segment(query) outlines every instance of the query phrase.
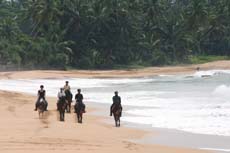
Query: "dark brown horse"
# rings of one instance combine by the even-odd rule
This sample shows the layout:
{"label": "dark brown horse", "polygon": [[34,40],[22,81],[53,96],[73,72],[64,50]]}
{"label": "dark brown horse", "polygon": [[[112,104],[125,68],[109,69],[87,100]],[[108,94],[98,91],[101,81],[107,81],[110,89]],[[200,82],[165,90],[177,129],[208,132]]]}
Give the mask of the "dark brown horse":
{"label": "dark brown horse", "polygon": [[122,109],[120,105],[116,105],[112,107],[112,113],[114,117],[115,122],[115,126],[118,127],[120,127],[120,119],[122,111]]}
{"label": "dark brown horse", "polygon": [[58,106],[58,110],[60,115],[60,121],[64,121],[65,116],[65,112],[67,105],[67,103],[64,97],[60,99],[57,105]]}
{"label": "dark brown horse", "polygon": [[83,115],[84,112],[85,114],[85,105],[81,102],[82,103],[77,102],[75,105],[75,112],[77,115],[78,123],[82,123]]}
{"label": "dark brown horse", "polygon": [[71,109],[72,97],[73,97],[71,92],[68,90],[66,92],[65,90],[66,97],[67,105],[66,109],[67,113],[71,113]]}

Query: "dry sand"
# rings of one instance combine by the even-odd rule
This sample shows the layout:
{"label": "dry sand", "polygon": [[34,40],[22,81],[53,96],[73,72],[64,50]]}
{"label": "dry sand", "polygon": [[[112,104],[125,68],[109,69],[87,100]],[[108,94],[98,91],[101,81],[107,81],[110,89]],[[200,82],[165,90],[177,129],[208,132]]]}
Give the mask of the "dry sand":
{"label": "dry sand", "polygon": [[[49,104],[49,110],[42,119],[38,119],[38,113],[33,111],[35,101],[36,97],[24,94],[2,91],[0,91],[0,120],[1,124],[0,129],[0,153],[52,153],[76,153],[74,152],[89,153],[91,152],[96,153],[136,153],[134,152],[143,153],[201,153],[206,151],[178,148],[156,145],[139,144],[129,141],[142,138],[148,133],[144,131],[122,127],[117,128],[112,125],[103,122],[104,118],[93,115],[87,112],[84,117],[84,124],[79,124],[75,122],[75,114],[67,114],[65,122],[58,121],[58,115],[56,109],[56,99],[52,98],[48,98]],[[0,79],[47,78],[80,77],[136,77],[163,74],[188,73],[193,73],[198,65],[202,69],[230,69],[230,61],[220,61],[206,64],[186,66],[168,67],[159,68],[159,67],[131,70],[96,71],[33,71],[11,72],[0,72]],[[96,111],[92,108],[88,108],[88,112]]]}
{"label": "dry sand", "polygon": [[103,70],[105,71],[99,70],[82,70],[60,71],[41,70],[29,71],[24,71],[4,72],[0,72],[0,79],[7,79],[28,78],[57,78],[74,77],[78,77],[97,78],[118,77],[141,77],[158,75],[165,74],[190,74],[195,72],[197,67],[200,67],[200,70],[222,69],[230,69],[230,61],[214,61],[216,62],[212,62],[204,64],[193,65],[179,66],[157,67],[150,67],[141,69],[119,70]]}

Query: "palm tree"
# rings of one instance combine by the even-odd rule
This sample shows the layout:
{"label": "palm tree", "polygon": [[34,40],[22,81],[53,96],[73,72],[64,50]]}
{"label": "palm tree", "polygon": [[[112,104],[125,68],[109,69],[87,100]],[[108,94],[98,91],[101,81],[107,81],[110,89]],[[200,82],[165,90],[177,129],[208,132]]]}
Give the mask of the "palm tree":
{"label": "palm tree", "polygon": [[44,30],[47,31],[52,24],[56,24],[58,17],[60,14],[60,13],[57,7],[58,3],[58,1],[54,0],[34,0],[31,4],[31,5],[28,11],[29,15],[33,21],[33,24],[31,34],[31,36],[32,34],[35,38],[40,30]]}

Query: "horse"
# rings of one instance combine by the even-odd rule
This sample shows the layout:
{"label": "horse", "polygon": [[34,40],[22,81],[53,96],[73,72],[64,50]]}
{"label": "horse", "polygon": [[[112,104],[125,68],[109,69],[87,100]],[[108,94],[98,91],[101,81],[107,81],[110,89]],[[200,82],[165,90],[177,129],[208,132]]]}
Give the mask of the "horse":
{"label": "horse", "polygon": [[65,114],[65,110],[67,106],[67,104],[65,98],[63,98],[65,97],[61,98],[57,104],[58,109],[60,116],[60,121],[64,121]]}
{"label": "horse", "polygon": [[115,125],[116,127],[120,127],[120,119],[122,111],[122,109],[120,105],[115,105],[114,107],[113,105],[112,111],[113,117],[114,115]]}
{"label": "horse", "polygon": [[39,100],[38,109],[38,113],[40,119],[42,117],[44,112],[46,108],[45,100],[42,98]]}
{"label": "horse", "polygon": [[82,103],[77,102],[75,105],[75,112],[77,115],[78,123],[82,123],[83,115],[84,112],[85,114],[85,105],[81,102]]}
{"label": "horse", "polygon": [[68,90],[65,91],[66,96],[67,97],[65,97],[67,102],[67,106],[66,109],[67,113],[71,113],[71,109],[72,97],[73,97],[72,93]]}

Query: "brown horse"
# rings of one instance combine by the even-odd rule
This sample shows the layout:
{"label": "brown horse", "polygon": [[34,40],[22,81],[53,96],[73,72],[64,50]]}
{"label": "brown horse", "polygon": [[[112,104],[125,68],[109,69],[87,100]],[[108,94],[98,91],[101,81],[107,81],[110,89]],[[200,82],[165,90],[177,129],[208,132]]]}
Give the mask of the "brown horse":
{"label": "brown horse", "polygon": [[38,112],[39,118],[42,118],[43,116],[44,111],[45,112],[46,107],[45,100],[42,98],[41,98],[38,105]]}
{"label": "brown horse", "polygon": [[60,115],[60,121],[64,121],[65,115],[65,111],[67,106],[67,102],[66,102],[65,98],[61,98],[57,105],[58,106],[58,110]]}
{"label": "brown horse", "polygon": [[113,117],[114,115],[115,125],[116,127],[120,127],[120,119],[122,111],[122,109],[118,104],[117,106],[113,106],[112,111]]}
{"label": "brown horse", "polygon": [[78,123],[82,123],[83,115],[84,112],[85,114],[85,105],[82,103],[77,102],[75,105],[75,112],[77,115]]}
{"label": "brown horse", "polygon": [[66,97],[67,105],[66,109],[67,113],[71,113],[71,109],[72,97],[73,97],[71,92],[68,90],[66,92],[65,90]]}

